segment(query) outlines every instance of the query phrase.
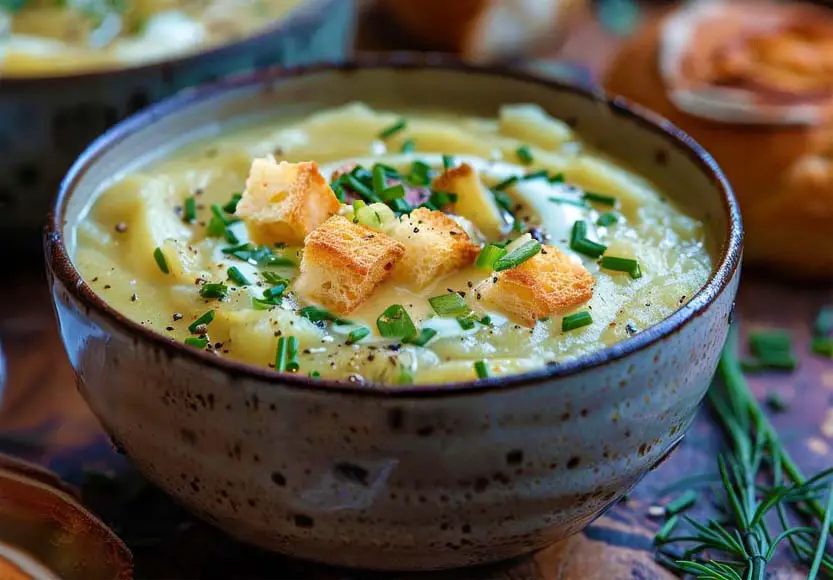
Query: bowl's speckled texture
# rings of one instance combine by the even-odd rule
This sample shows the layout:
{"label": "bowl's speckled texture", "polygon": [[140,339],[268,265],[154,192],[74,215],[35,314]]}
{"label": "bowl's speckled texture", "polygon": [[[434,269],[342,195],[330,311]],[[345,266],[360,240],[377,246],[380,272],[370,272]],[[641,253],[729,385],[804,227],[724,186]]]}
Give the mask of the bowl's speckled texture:
{"label": "bowl's speckled texture", "polygon": [[[84,396],[115,441],[150,479],[202,516],[240,538],[290,555],[335,564],[382,569],[446,568],[496,560],[531,551],[578,531],[624,494],[682,438],[711,379],[729,326],[739,273],[742,226],[729,188],[709,157],[673,127],[619,103],[598,102],[589,93],[530,75],[438,63],[431,57],[394,58],[391,62],[263,75],[174,99],[122,124],[95,143],[69,173],[46,231],[47,260],[61,333]],[[287,377],[174,344],[113,312],[81,281],[70,260],[73,228],[98,185],[125,162],[211,120],[262,113],[296,114],[356,99],[381,107],[402,103],[492,115],[503,102],[536,102],[575,125],[584,136],[653,178],[668,194],[704,217],[715,243],[716,270],[706,287],[673,316],[624,342],[591,355],[525,375],[447,386],[374,388]]]}
{"label": "bowl's speckled texture", "polygon": [[227,75],[275,65],[289,66],[322,61],[338,61],[345,58],[351,46],[354,16],[354,0],[314,0],[307,2],[284,20],[254,36],[203,52],[136,67],[76,74],[60,77],[28,78],[0,78],[0,235],[5,239],[35,238],[58,188],[61,179],[77,156],[100,134],[118,121],[153,103],[184,88],[217,80]]}

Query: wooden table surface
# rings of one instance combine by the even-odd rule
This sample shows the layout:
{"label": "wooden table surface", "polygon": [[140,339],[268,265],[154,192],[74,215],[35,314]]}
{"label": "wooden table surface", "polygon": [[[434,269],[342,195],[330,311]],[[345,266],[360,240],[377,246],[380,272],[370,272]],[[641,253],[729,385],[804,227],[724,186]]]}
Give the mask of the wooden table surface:
{"label": "wooden table surface", "polygon": [[[0,337],[6,361],[7,382],[0,392],[0,450],[47,465],[73,483],[82,483],[84,471],[105,471],[122,474],[119,486],[99,477],[86,482],[84,501],[118,531],[134,552],[137,578],[308,578],[312,579],[389,578],[394,576],[331,569],[276,556],[240,544],[219,531],[191,518],[159,491],[147,485],[110,446],[78,393],[58,335],[40,262],[7,257],[6,277],[0,289]],[[721,446],[721,435],[704,409],[677,452],[644,480],[624,502],[620,503],[581,534],[537,554],[495,566],[430,575],[437,579],[623,580],[627,579],[650,580],[675,577],[655,563],[651,540],[659,524],[648,517],[648,508],[669,499],[668,487],[683,476],[716,470],[715,457]],[[820,305],[833,303],[833,288],[801,288],[746,274],[737,304],[741,326],[778,326],[793,330],[802,361],[796,373],[752,379],[753,387],[759,398],[775,390],[791,405],[788,411],[773,418],[790,450],[805,470],[812,473],[833,463],[833,362],[807,355],[810,326]],[[599,70],[619,42],[587,16],[562,47],[558,56]],[[805,573],[783,558],[774,567],[774,579],[806,578]]]}

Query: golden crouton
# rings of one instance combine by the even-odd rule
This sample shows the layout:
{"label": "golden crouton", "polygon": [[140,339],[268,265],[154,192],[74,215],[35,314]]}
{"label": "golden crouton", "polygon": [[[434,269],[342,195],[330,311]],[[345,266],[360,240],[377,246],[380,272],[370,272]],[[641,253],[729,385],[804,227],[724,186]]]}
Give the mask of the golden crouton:
{"label": "golden crouton", "polygon": [[484,303],[493,306],[521,324],[531,327],[535,325],[536,321],[554,315],[564,314],[592,298],[594,280],[592,276],[584,267],[553,246],[544,246],[541,252],[515,268],[495,273],[475,288],[475,295]]}
{"label": "golden crouton", "polygon": [[295,289],[304,296],[323,305],[341,315],[347,315],[366,300],[378,285],[391,275],[395,264],[405,255],[405,246],[384,234],[354,223],[341,216],[333,216],[307,236],[299,276],[295,283]]}
{"label": "golden crouton", "polygon": [[459,166],[444,172],[433,181],[432,189],[454,193],[459,197],[454,205],[453,212],[467,218],[473,222],[481,232],[491,239],[495,239],[500,237],[505,226],[502,214],[491,193],[481,182],[476,170],[468,164],[464,163]]}
{"label": "golden crouton", "polygon": [[261,244],[272,244],[278,242],[301,244],[306,236],[330,216],[338,212],[340,204],[325,178],[321,175],[315,162],[288,163],[283,161],[279,163],[270,158],[260,158],[253,161],[242,198],[237,206],[236,214],[245,221],[252,241]]}
{"label": "golden crouton", "polygon": [[423,288],[434,280],[472,263],[478,255],[480,249],[478,245],[472,242],[467,233],[456,221],[439,211],[434,211],[424,208],[415,209],[409,216],[402,216],[400,223],[388,233],[405,246],[405,257],[397,264],[393,274],[394,279],[418,288]]}

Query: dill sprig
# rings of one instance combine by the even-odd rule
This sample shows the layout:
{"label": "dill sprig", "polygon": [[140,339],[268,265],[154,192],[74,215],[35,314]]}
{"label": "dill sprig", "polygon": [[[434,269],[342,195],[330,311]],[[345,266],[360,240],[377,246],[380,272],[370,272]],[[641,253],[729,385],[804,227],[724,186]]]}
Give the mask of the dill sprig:
{"label": "dill sprig", "polygon": [[[704,523],[683,516],[689,530],[672,536],[680,517],[671,515],[655,538],[661,561],[670,567],[701,580],[765,580],[767,567],[782,542],[787,542],[794,557],[809,567],[808,580],[815,580],[822,574],[833,577],[833,557],[827,549],[833,511],[833,467],[807,479],[789,454],[746,382],[736,352],[737,337],[733,329],[722,353],[718,367],[718,378],[706,397],[727,436],[729,451],[718,458],[719,486],[716,493],[726,517],[720,521],[712,519]],[[681,552],[672,550],[674,546],[685,550]],[[804,525],[795,525],[793,521],[801,521]]]}

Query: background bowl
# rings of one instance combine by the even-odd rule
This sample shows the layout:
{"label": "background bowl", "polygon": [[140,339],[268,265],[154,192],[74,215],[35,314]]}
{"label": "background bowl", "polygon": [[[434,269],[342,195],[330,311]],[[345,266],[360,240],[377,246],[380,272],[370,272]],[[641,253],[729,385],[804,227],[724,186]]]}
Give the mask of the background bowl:
{"label": "background bowl", "polygon": [[263,31],[235,42],[185,56],[138,66],[53,77],[17,78],[0,78],[0,237],[20,242],[21,238],[35,241],[61,179],[71,164],[90,142],[119,120],[156,101],[187,87],[217,80],[232,73],[248,71],[273,65],[291,66],[319,61],[339,61],[345,58],[351,47],[355,11],[353,0],[307,0],[296,10]]}
{"label": "background bowl", "polygon": [[[381,569],[445,568],[497,560],[534,550],[578,531],[621,497],[682,438],[712,377],[728,329],[739,274],[741,228],[738,210],[727,184],[708,155],[671,125],[583,90],[523,73],[445,63],[428,56],[394,57],[385,62],[264,73],[174,98],[124,122],[92,145],[67,175],[45,234],[47,261],[61,334],[84,396],[116,443],[147,476],[201,516],[244,540],[298,557],[336,564]],[[706,286],[684,307],[660,323],[613,347],[529,374],[465,384],[427,387],[362,387],[279,375],[179,345],[120,316],[91,291],[72,266],[73,229],[102,183],[150,152],[158,157],[173,139],[180,143],[217,134],[225,123],[304,113],[356,99],[378,107],[431,107],[494,116],[502,102],[536,102],[574,126],[587,139],[655,180],[673,198],[704,219],[715,246],[715,271]]]}

